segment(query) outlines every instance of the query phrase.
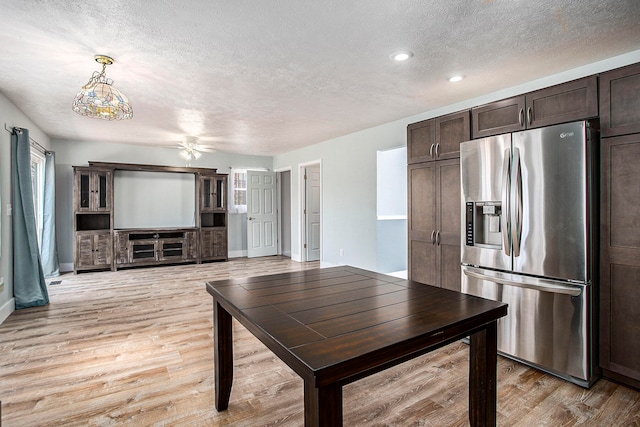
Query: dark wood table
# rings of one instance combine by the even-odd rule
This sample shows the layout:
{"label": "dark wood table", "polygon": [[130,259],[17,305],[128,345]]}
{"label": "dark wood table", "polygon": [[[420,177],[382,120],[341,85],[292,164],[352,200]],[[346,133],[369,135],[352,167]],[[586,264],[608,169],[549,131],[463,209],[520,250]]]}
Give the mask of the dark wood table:
{"label": "dark wood table", "polygon": [[232,315],[304,380],[304,402],[305,426],[342,426],[342,389],[344,385],[416,357],[470,335],[470,369],[469,418],[472,426],[492,426],[496,424],[497,339],[496,320],[507,314],[507,305],[501,303],[351,267],[334,267],[265,276],[209,282],[206,286],[214,301],[215,406],[219,412],[228,408],[233,376]]}

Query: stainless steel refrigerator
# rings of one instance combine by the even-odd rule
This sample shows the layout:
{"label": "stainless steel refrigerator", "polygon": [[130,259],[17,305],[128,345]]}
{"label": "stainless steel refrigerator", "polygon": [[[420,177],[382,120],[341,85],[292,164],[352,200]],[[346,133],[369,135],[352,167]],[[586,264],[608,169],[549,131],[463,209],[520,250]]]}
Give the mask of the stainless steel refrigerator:
{"label": "stainless steel refrigerator", "polygon": [[508,315],[498,321],[498,351],[503,354],[588,388],[598,378],[595,335],[597,260],[597,182],[596,157],[599,134],[586,122],[577,122],[475,140],[461,143],[462,237],[462,292],[508,303]]}

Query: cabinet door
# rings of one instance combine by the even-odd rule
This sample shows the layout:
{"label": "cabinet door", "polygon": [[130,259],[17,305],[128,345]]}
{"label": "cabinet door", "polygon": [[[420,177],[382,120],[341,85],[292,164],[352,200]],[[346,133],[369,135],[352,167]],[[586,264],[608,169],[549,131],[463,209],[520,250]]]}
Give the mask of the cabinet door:
{"label": "cabinet door", "polygon": [[214,210],[221,211],[227,210],[227,182],[226,177],[219,176],[213,178],[214,192],[213,206]]}
{"label": "cabinet door", "polygon": [[586,119],[598,116],[597,76],[590,76],[526,94],[526,124],[528,128],[533,128]]}
{"label": "cabinet door", "polygon": [[213,249],[213,256],[217,258],[228,258],[227,241],[227,232],[225,227],[221,229],[213,229],[213,242],[214,240]]}
{"label": "cabinet door", "polygon": [[470,130],[470,111],[467,110],[436,118],[435,123],[436,146],[435,147],[435,159],[440,160],[460,157],[460,143],[471,139]]}
{"label": "cabinet door", "polygon": [[602,139],[601,245],[600,308],[600,366],[606,370],[605,375],[633,386],[640,387],[640,312],[640,232],[640,184],[640,134]]}
{"label": "cabinet door", "polygon": [[227,181],[225,176],[202,176],[200,182],[200,208],[202,212],[223,211],[227,210]]}
{"label": "cabinet door", "polygon": [[436,240],[436,258],[437,284],[441,287],[461,292],[461,271],[460,267],[461,241],[461,207],[462,203],[460,187],[460,159],[455,159],[436,162],[436,221],[437,225]]}
{"label": "cabinet door", "polygon": [[94,265],[99,266],[110,266],[112,261],[112,255],[113,251],[112,238],[111,234],[103,233],[99,233],[94,236],[94,249],[95,247]]}
{"label": "cabinet door", "polygon": [[110,267],[111,263],[113,250],[112,245],[112,238],[110,233],[89,233],[85,234],[76,234],[76,270],[97,267]]}
{"label": "cabinet door", "polygon": [[93,206],[93,211],[111,211],[111,194],[112,188],[111,171],[96,171],[91,174],[94,189]]}
{"label": "cabinet door", "polygon": [[525,96],[523,95],[473,108],[472,111],[472,138],[478,138],[496,135],[525,129]]}
{"label": "cabinet door", "polygon": [[112,183],[110,171],[94,171],[87,167],[82,169],[76,169],[75,178],[75,187],[76,211],[81,212],[110,212],[111,208],[111,199]]}
{"label": "cabinet door", "polygon": [[640,133],[640,64],[635,64],[630,66],[624,67],[601,74],[600,79],[600,107],[601,133],[602,137]]}
{"label": "cabinet door", "polygon": [[92,207],[91,203],[93,194],[91,174],[88,170],[81,170],[77,169],[75,175],[75,187],[76,211],[82,212],[85,211],[91,211]]}
{"label": "cabinet door", "polygon": [[408,125],[407,130],[407,149],[408,163],[417,163],[435,160],[436,137],[435,130],[435,120],[432,119]]}
{"label": "cabinet door", "polygon": [[435,205],[436,201],[435,194],[435,161],[408,166],[408,202],[409,206],[408,229],[409,238],[408,275],[409,279],[432,285],[437,285],[436,267],[436,222]]}
{"label": "cabinet door", "polygon": [[205,260],[210,259],[228,258],[227,247],[227,235],[226,228],[201,228],[201,259]]}

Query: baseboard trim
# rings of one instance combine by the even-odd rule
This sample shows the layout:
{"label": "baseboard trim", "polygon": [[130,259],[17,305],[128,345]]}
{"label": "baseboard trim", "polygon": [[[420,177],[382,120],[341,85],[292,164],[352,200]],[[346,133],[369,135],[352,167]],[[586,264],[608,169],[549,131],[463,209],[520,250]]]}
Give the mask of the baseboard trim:
{"label": "baseboard trim", "polygon": [[246,250],[243,250],[239,251],[229,251],[228,253],[228,257],[231,258],[236,258],[247,257],[248,255],[248,251]]}
{"label": "baseboard trim", "polygon": [[10,315],[12,313],[15,311],[15,298],[11,298],[10,300],[5,303],[1,308],[0,306],[0,324],[2,324]]}
{"label": "baseboard trim", "polygon": [[70,272],[74,271],[74,264],[72,263],[60,263],[59,266],[60,272]]}

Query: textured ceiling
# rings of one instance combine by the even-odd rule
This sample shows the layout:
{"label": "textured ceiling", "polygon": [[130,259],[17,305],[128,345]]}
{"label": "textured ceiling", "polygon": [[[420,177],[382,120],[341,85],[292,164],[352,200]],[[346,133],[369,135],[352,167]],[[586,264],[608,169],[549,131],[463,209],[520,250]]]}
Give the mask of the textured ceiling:
{"label": "textured ceiling", "polygon": [[[438,1],[416,0],[181,0],[112,0],[104,2],[65,0],[2,0],[0,4],[0,90],[52,138],[171,146],[191,134],[225,152],[273,155],[468,99],[635,50],[640,49],[640,0],[442,0]],[[95,54],[107,54],[117,61],[107,68],[107,75],[131,101],[134,111],[133,120],[108,122],[79,116],[70,110],[74,95],[99,66],[93,59]],[[388,55],[402,48],[414,52],[412,60],[396,64]],[[454,85],[446,80],[456,73],[467,77]]]}

